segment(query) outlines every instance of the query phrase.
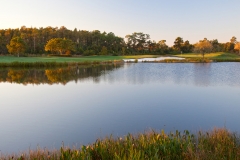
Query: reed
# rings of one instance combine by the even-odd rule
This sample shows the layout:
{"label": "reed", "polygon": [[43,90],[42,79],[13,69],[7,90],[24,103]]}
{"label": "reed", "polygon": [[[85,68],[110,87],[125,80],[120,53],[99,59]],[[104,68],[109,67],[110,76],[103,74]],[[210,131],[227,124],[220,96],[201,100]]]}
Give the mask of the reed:
{"label": "reed", "polygon": [[240,62],[240,59],[216,59],[213,61],[218,62]]}
{"label": "reed", "polygon": [[216,129],[206,132],[200,131],[196,134],[192,134],[186,130],[182,133],[178,131],[172,132],[167,134],[163,131],[159,132],[153,131],[137,134],[138,135],[129,134],[124,137],[113,138],[113,136],[110,136],[103,139],[97,139],[95,143],[85,146],[84,144],[80,149],[74,148],[64,147],[64,145],[58,150],[50,151],[46,149],[29,150],[29,153],[21,153],[18,155],[15,154],[6,156],[2,155],[1,159],[17,159],[21,160],[30,159],[44,159],[61,160],[70,159],[74,160],[76,159],[83,160],[81,159],[92,160],[110,160],[114,159],[119,160],[138,159],[164,159],[168,160],[177,159],[191,160],[194,159],[198,160],[211,159],[240,159],[240,138],[236,133],[232,133],[224,128],[222,129]]}

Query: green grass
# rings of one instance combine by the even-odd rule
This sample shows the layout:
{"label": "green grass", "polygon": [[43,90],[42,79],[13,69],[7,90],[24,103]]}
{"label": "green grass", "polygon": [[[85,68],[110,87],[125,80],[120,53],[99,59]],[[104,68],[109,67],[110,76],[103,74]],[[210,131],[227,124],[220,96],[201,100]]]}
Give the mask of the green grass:
{"label": "green grass", "polygon": [[90,56],[72,57],[22,57],[4,56],[0,56],[0,63],[4,63],[21,62],[58,62],[84,62],[105,61],[110,61],[126,59],[134,58],[132,59],[139,58],[147,58],[158,57],[155,55],[137,55],[135,56]]}
{"label": "green grass", "polygon": [[[42,67],[63,66],[76,65],[95,63],[109,63],[121,62],[123,58],[124,59],[129,59],[150,58],[155,58],[159,56],[157,55],[130,55],[126,56],[91,56],[69,57],[24,57],[4,56],[0,56],[0,67]],[[232,53],[217,52],[219,53],[215,53],[205,54],[205,58],[204,62],[202,59],[202,55],[193,53],[182,54],[174,55],[176,56],[186,58],[186,60],[169,60],[161,61],[162,63],[166,62],[167,63],[179,63],[177,62],[186,63],[192,62],[190,63],[205,62],[217,61],[220,62],[240,62],[240,56]]]}
{"label": "green grass", "polygon": [[122,59],[129,59],[133,58],[135,59],[148,57],[149,58],[154,57],[158,57],[155,55],[137,55],[133,56],[90,56],[70,57],[24,57],[4,56],[0,56],[0,67],[55,67],[60,66],[79,65],[91,64],[108,63],[122,62]]}
{"label": "green grass", "polygon": [[193,134],[186,130],[182,134],[178,131],[167,134],[163,131],[159,132],[153,131],[137,134],[138,135],[129,134],[124,137],[113,138],[112,136],[103,139],[99,139],[94,143],[86,146],[84,145],[79,148],[70,148],[62,146],[59,150],[55,150],[51,151],[46,149],[29,150],[28,152],[24,153],[9,155],[2,155],[1,159],[17,159],[21,160],[30,159],[39,159],[66,160],[64,159],[73,160],[77,159],[82,160],[134,160],[146,160],[150,159],[157,160],[162,159],[167,160],[171,160],[175,159],[180,160],[220,160],[218,159],[236,160],[240,159],[240,138],[236,133],[232,133],[225,129],[216,129],[206,132],[198,131],[200,132]]}
{"label": "green grass", "polygon": [[[210,60],[219,61],[240,61],[240,56],[236,54],[230,53],[220,52],[216,52],[218,53],[208,53],[204,55],[205,58]],[[193,59],[197,59],[202,58],[202,55],[201,54],[191,53],[187,53],[185,54],[179,54],[174,56],[176,56],[186,58]]]}
{"label": "green grass", "polygon": [[[4,56],[0,56],[0,63],[4,63],[21,62],[25,62],[29,63],[36,62],[61,62],[59,63],[68,62],[92,62],[96,61],[99,62],[110,61],[126,59],[130,59],[149,58],[153,58],[160,57],[157,55],[129,55],[127,56],[91,56],[71,57],[24,57]],[[212,59],[212,60],[219,59],[240,59],[240,56],[232,53],[219,52],[217,53],[213,53],[205,54],[205,58]],[[191,53],[186,53],[184,54],[179,54],[174,56],[176,56],[186,58],[202,58],[202,56],[201,54]]]}
{"label": "green grass", "polygon": [[133,56],[90,56],[70,57],[24,57],[4,56],[0,56],[0,67],[56,67],[60,66],[79,65],[84,65],[106,63],[116,63],[122,62],[122,59],[128,59],[149,58],[158,57],[155,55],[135,55]]}

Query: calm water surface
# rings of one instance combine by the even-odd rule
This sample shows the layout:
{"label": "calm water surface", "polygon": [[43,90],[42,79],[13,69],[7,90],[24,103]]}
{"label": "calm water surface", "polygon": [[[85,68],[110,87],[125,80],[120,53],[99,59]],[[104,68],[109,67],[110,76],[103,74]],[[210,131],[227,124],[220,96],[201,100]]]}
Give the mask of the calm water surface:
{"label": "calm water surface", "polygon": [[[125,64],[121,66],[110,68],[95,68],[94,71],[90,68],[65,72],[63,77],[62,71],[57,70],[45,71],[24,71],[0,70],[0,127],[0,149],[2,153],[9,153],[23,151],[40,147],[46,147],[50,149],[59,148],[63,141],[65,146],[77,146],[94,142],[98,138],[103,138],[108,135],[123,136],[129,132],[136,133],[151,129],[159,130],[163,129],[168,132],[178,130],[189,130],[193,132],[200,130],[208,130],[214,127],[226,127],[232,131],[240,132],[239,124],[240,104],[240,63],[185,64],[171,63],[137,63],[135,64]],[[19,72],[30,77],[19,79]],[[41,77],[39,80],[35,77]]]}

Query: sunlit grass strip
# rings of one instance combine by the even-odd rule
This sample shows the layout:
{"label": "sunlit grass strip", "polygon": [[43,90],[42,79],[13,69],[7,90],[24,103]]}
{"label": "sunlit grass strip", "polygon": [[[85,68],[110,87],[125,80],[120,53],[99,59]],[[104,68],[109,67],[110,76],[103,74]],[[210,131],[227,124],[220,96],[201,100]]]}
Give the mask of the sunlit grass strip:
{"label": "sunlit grass strip", "polygon": [[67,159],[92,160],[110,160],[115,159],[120,160],[137,159],[135,160],[156,159],[164,159],[169,160],[176,159],[180,160],[182,159],[186,160],[199,159],[209,159],[213,160],[224,159],[231,159],[235,160],[240,159],[240,139],[238,135],[234,133],[232,133],[225,129],[215,129],[208,132],[204,132],[200,131],[196,134],[191,134],[187,130],[182,133],[178,131],[171,133],[167,134],[163,131],[159,132],[152,131],[135,135],[129,134],[122,138],[121,137],[115,138],[111,136],[103,139],[99,139],[94,143],[90,145],[86,146],[83,145],[80,149],[71,149],[67,147],[62,147],[58,150],[50,151],[46,149],[38,149],[35,151],[31,150],[27,153],[22,153],[19,155],[14,155],[4,156],[2,155],[1,159],[52,159],[63,160]]}
{"label": "sunlit grass strip", "polygon": [[[216,61],[223,62],[221,61],[225,62],[229,61],[230,62],[238,62],[240,60],[240,56],[236,54],[232,53],[218,52],[216,53],[207,53],[204,55],[204,59],[205,58]],[[174,56],[181,57],[190,59],[194,58],[192,59],[198,59],[202,58],[202,54],[192,53],[186,53],[182,54],[179,54]]]}
{"label": "sunlit grass strip", "polygon": [[135,59],[148,58],[156,58],[160,56],[158,55],[128,55],[126,56],[118,56],[121,57],[123,59]]}
{"label": "sunlit grass strip", "polygon": [[[196,53],[185,53],[176,55],[175,56],[186,58],[202,58],[202,54]],[[206,58],[210,58],[219,56],[225,53],[221,52],[217,52],[219,53],[207,53],[203,56]]]}

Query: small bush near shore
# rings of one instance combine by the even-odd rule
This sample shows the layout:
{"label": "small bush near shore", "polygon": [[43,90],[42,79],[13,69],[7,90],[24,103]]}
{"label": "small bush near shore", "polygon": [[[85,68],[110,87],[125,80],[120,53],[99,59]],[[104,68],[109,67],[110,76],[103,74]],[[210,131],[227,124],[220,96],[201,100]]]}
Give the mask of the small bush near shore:
{"label": "small bush near shore", "polygon": [[115,138],[111,136],[104,139],[99,139],[93,144],[86,146],[83,145],[80,149],[71,149],[63,146],[58,150],[50,151],[46,149],[39,149],[35,151],[31,150],[27,153],[20,153],[20,155],[16,155],[2,156],[0,159],[17,159],[21,160],[32,159],[39,159],[66,160],[70,159],[74,160],[76,159],[83,160],[114,160],[112,159],[123,160],[135,159],[138,160],[152,159],[181,160],[194,160],[192,159],[201,160],[220,160],[218,159],[236,160],[240,159],[240,139],[238,135],[234,133],[232,133],[225,129],[215,129],[208,132],[199,131],[197,134],[191,134],[186,129],[183,133],[177,132],[167,134],[163,132],[158,132],[152,131],[137,135],[129,134],[122,138],[121,137]]}

